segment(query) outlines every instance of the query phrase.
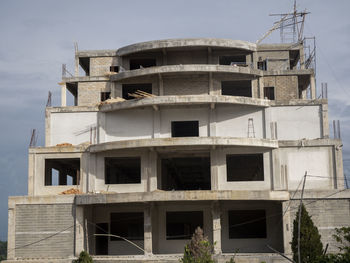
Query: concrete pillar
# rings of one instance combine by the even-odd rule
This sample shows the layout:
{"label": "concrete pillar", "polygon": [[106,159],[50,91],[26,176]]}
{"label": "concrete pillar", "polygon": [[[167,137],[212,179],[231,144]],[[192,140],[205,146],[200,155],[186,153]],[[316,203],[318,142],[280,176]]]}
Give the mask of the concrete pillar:
{"label": "concrete pillar", "polygon": [[329,138],[329,131],[328,114],[328,103],[327,105],[326,103],[321,105],[322,124],[322,137],[325,138]]}
{"label": "concrete pillar", "polygon": [[34,194],[34,184],[35,166],[35,154],[31,153],[29,153],[28,158],[28,196],[33,196]]}
{"label": "concrete pillar", "polygon": [[260,77],[258,80],[258,94],[259,98],[264,99],[264,84],[263,77]]}
{"label": "concrete pillar", "polygon": [[145,255],[148,256],[152,255],[153,254],[152,249],[152,224],[151,215],[152,205],[146,205],[144,209],[144,245]]}
{"label": "concrete pillar", "polygon": [[122,84],[120,83],[115,83],[114,88],[114,97],[118,97],[122,98],[123,97],[122,94]]}
{"label": "concrete pillar", "polygon": [[310,96],[311,98],[309,99],[316,99],[316,82],[315,77],[312,73],[312,75],[310,75]]}
{"label": "concrete pillar", "polygon": [[215,104],[212,104],[209,110],[209,123],[208,136],[211,137],[215,137],[216,135],[216,113]]}
{"label": "concrete pillar", "polygon": [[214,254],[220,254],[222,253],[221,242],[221,210],[220,206],[219,201],[214,201],[212,204],[211,213],[212,211],[213,229],[213,238],[214,250]]}
{"label": "concrete pillar", "polygon": [[213,85],[213,81],[212,72],[209,72],[208,83],[209,81],[208,86],[208,90],[209,88],[208,93],[210,95],[214,95]]}
{"label": "concrete pillar", "polygon": [[79,58],[76,54],[75,59],[75,77],[79,77]]}
{"label": "concrete pillar", "polygon": [[158,74],[158,79],[159,89],[159,93],[158,91],[159,96],[164,96],[164,92],[163,81],[161,74]]}
{"label": "concrete pillar", "polygon": [[50,121],[51,117],[51,113],[46,107],[45,114],[45,145],[46,147],[50,146],[51,142],[51,119]]}
{"label": "concrete pillar", "polygon": [[10,260],[15,260],[15,232],[16,234],[15,227],[15,203],[10,198],[8,201],[8,227],[7,254],[7,259]]}
{"label": "concrete pillar", "polygon": [[153,138],[160,138],[160,119],[161,117],[159,109],[154,109],[153,112]]}
{"label": "concrete pillar", "polygon": [[84,221],[84,207],[82,206],[75,206],[75,247],[74,252],[76,257],[77,256],[78,257],[81,251],[86,250],[87,250],[87,242],[85,242],[86,237],[87,235],[86,231],[87,231]]}
{"label": "concrete pillar", "polygon": [[302,43],[299,50],[300,54],[299,53],[300,58],[300,69],[305,69],[305,61],[304,48]]}
{"label": "concrete pillar", "polygon": [[61,107],[63,107],[67,106],[66,99],[66,95],[67,97],[66,92],[67,94],[66,87],[66,83],[65,83],[61,85]]}
{"label": "concrete pillar", "polygon": [[288,209],[288,201],[284,202],[283,201],[281,207],[282,211],[282,216],[284,212],[285,213],[282,219],[283,229],[283,240],[284,250],[284,254],[288,254],[287,255],[292,253],[291,248],[291,244],[290,244],[292,240],[291,228],[290,209]]}
{"label": "concrete pillar", "polygon": [[147,186],[148,184],[147,191],[150,192],[155,191],[157,188],[157,154],[154,150],[150,150],[148,156],[148,173]]}
{"label": "concrete pillar", "polygon": [[211,190],[218,190],[219,174],[219,154],[217,149],[212,149],[210,152],[211,170]]}
{"label": "concrete pillar", "polygon": [[342,146],[341,141],[334,146],[334,153],[335,165],[334,163],[335,169],[334,184],[334,188],[337,189],[344,189],[345,187],[345,180],[343,170],[343,163],[342,150]]}

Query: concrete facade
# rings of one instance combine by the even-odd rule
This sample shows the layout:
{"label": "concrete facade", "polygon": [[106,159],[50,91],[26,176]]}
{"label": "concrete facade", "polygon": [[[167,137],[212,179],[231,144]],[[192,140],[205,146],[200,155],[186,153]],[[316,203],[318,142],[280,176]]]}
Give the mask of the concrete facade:
{"label": "concrete facade", "polygon": [[[314,70],[292,59],[303,54],[303,45],[273,44],[257,45],[242,41],[218,39],[176,39],[145,42],[124,47],[117,50],[76,51],[76,76],[63,79],[61,107],[46,108],[45,147],[29,148],[28,196],[9,198],[8,262],[69,262],[83,250],[88,251],[97,262],[178,262],[195,227],[200,225],[214,246],[215,260],[224,262],[237,252],[236,262],[285,262],[283,258],[269,249],[267,244],[287,256],[291,255],[292,224],[300,197],[300,184],[306,172],[305,204],[321,234],[324,244],[329,243],[332,251],[336,249],[331,237],[335,228],[350,225],[350,192],[344,189],[344,179],[342,163],[342,142],[338,139],[331,139],[329,132],[327,99],[316,99]],[[76,105],[67,107],[67,90],[75,97]],[[151,94],[140,98],[129,97],[138,89]],[[86,76],[78,76],[82,69]]]}

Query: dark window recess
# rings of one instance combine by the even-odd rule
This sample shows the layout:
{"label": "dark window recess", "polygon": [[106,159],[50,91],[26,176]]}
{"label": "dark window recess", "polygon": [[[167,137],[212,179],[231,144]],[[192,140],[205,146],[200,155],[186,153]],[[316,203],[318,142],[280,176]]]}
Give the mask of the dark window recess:
{"label": "dark window recess", "polygon": [[222,89],[222,95],[236,96],[251,97],[252,97],[251,81],[249,80],[245,81],[224,81],[221,83]]}
{"label": "dark window recess", "polygon": [[222,65],[246,65],[246,56],[244,55],[240,55],[242,56],[220,56],[219,59],[219,64]]}
{"label": "dark window recess", "polygon": [[260,60],[262,61],[258,61],[257,64],[258,69],[263,70],[267,70],[267,60]]}
{"label": "dark window recess", "polygon": [[275,91],[274,93],[275,88],[273,87],[264,87],[264,98],[266,98],[270,100],[275,100]]}
{"label": "dark window recess", "polygon": [[166,240],[176,240],[191,239],[191,238],[197,227],[203,228],[203,211],[190,211],[188,212],[166,212]]}
{"label": "dark window recess", "polygon": [[101,101],[104,101],[110,99],[111,92],[101,92]]}
{"label": "dark window recess", "polygon": [[119,66],[110,66],[110,72],[117,72],[118,74],[119,70]]}
{"label": "dark window recess", "polygon": [[73,159],[45,159],[45,186],[56,185],[78,185],[80,178],[80,158],[75,158]]}
{"label": "dark window recess", "polygon": [[226,155],[227,173],[227,181],[264,181],[263,154],[252,154],[250,155]]}
{"label": "dark window recess", "polygon": [[171,127],[172,137],[198,137],[199,135],[199,121],[172,121],[171,123]]}
{"label": "dark window recess", "polygon": [[133,158],[128,158],[122,157],[118,158],[110,157],[106,157],[105,160],[105,184],[126,184],[141,183],[141,160],[139,157]]}
{"label": "dark window recess", "polygon": [[149,67],[156,66],[156,59],[130,59],[130,70],[138,69],[143,68]]}
{"label": "dark window recess", "polygon": [[[111,234],[114,235],[120,236],[129,240],[144,240],[144,216],[142,212],[133,212],[129,213],[111,213],[111,221],[110,225],[111,229]],[[120,241],[124,239],[122,239],[111,235],[110,241]]]}
{"label": "dark window recess", "polygon": [[123,84],[122,87],[122,94],[123,98],[127,100],[134,99],[136,99],[135,98],[128,95],[130,93],[134,93],[138,90],[146,92],[152,94],[152,83],[143,83],[139,84]]}
{"label": "dark window recess", "polygon": [[162,190],[211,190],[210,173],[210,157],[189,157],[187,158],[165,158],[161,159],[161,174]]}
{"label": "dark window recess", "polygon": [[[95,245],[96,255],[108,255],[108,236],[95,236]],[[97,223],[95,226],[95,233],[98,234],[108,234],[108,223]]]}
{"label": "dark window recess", "polygon": [[228,211],[229,223],[229,239],[234,239],[255,238],[267,238],[266,223],[266,215],[265,210],[232,210]]}

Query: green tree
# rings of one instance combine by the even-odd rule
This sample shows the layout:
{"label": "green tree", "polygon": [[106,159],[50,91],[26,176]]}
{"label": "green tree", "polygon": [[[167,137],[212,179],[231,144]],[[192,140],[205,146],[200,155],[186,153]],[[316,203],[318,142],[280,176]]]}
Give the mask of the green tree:
{"label": "green tree", "polygon": [[214,260],[212,258],[213,246],[208,240],[208,238],[203,235],[203,230],[199,227],[198,226],[193,235],[190,243],[185,246],[185,248],[184,255],[180,262],[187,263],[214,263]]}
{"label": "green tree", "polygon": [[337,241],[338,245],[339,253],[330,253],[324,256],[320,262],[321,263],[349,263],[350,261],[350,227],[343,227],[339,229],[336,229],[336,234],[332,236]]}
{"label": "green tree", "polygon": [[[300,263],[318,263],[321,258],[323,254],[323,246],[321,241],[321,237],[316,226],[314,224],[311,218],[305,208],[303,204],[299,208],[293,223],[293,237],[291,245],[292,246],[293,258],[295,262]],[[299,210],[301,207],[301,213],[300,236],[300,246],[301,262],[298,262],[298,230]]]}
{"label": "green tree", "polygon": [[78,259],[77,260],[73,260],[73,263],[93,263],[93,261],[91,257],[86,251],[82,251],[80,254]]}
{"label": "green tree", "polygon": [[7,242],[0,241],[0,261],[3,260],[5,260],[7,257]]}

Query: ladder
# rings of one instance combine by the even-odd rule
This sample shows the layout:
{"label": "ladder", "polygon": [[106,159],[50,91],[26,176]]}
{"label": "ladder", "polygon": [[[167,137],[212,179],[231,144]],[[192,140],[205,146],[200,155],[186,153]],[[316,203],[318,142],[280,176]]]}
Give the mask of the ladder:
{"label": "ladder", "polygon": [[249,118],[248,121],[248,135],[247,133],[248,138],[255,138],[255,134],[254,125],[253,118]]}

